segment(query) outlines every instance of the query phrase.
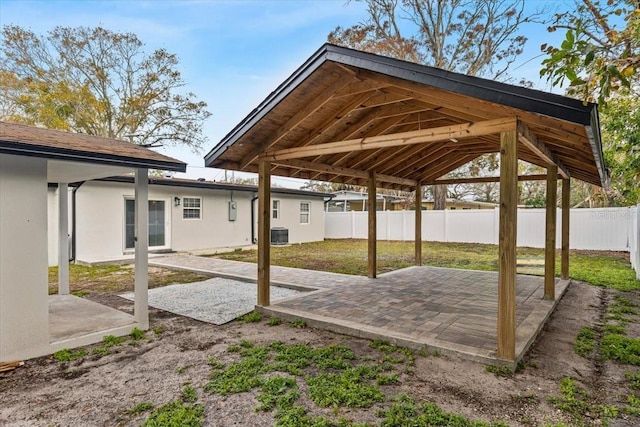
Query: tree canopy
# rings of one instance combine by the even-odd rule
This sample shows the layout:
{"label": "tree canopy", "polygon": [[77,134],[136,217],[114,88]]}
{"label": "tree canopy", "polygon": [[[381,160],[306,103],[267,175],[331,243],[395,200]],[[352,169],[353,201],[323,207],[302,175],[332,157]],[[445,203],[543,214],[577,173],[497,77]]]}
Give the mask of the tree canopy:
{"label": "tree canopy", "polygon": [[0,44],[0,119],[113,138],[128,138],[133,142],[149,146],[170,145],[187,145],[195,151],[207,140],[202,131],[202,124],[211,115],[206,109],[206,103],[198,100],[195,94],[183,91],[185,84],[177,68],[179,63],[177,56],[159,48],[147,54],[143,42],[133,33],[116,33],[101,27],[56,27],[43,37],[18,26],[9,25],[2,28]]}
{"label": "tree canopy", "polygon": [[[329,42],[340,45],[461,73],[506,81],[511,79],[508,72],[510,66],[522,52],[527,39],[521,32],[521,25],[535,18],[536,14],[526,15],[524,9],[524,0],[460,0],[438,1],[410,0],[355,0],[366,2],[368,15],[364,21],[347,28],[338,27],[328,35]],[[475,176],[498,168],[494,154],[478,158],[466,169]],[[475,192],[475,197],[482,199],[492,197],[492,185],[464,185],[464,193]],[[434,186],[434,210],[445,209],[447,186]]]}
{"label": "tree canopy", "polygon": [[328,37],[330,42],[341,45],[466,74],[506,80],[508,68],[522,51],[527,39],[520,31],[520,26],[532,18],[524,14],[524,0],[452,0],[448,1],[398,0],[355,0],[366,1],[368,16],[365,21],[347,28],[337,27]]}
{"label": "tree canopy", "polygon": [[559,46],[542,45],[541,49],[546,53],[547,57],[542,64],[541,76],[547,76],[554,86],[569,82],[569,92],[580,97],[585,101],[597,101],[605,104],[610,96],[624,87],[638,93],[638,81],[640,74],[640,4],[635,0],[608,0],[604,2],[589,0],[576,0],[576,7],[563,13],[557,14],[548,28],[550,32],[566,30],[565,38]]}
{"label": "tree canopy", "polygon": [[635,0],[604,1],[576,0],[576,7],[555,16],[548,30],[553,31],[566,30],[565,37],[560,46],[541,46],[547,56],[542,64],[541,76],[547,76],[554,86],[561,86],[568,81],[568,93],[585,101],[596,101],[600,103],[600,112],[603,150],[606,164],[611,173],[611,187],[603,191],[591,187],[579,189],[583,199],[583,205],[628,205],[640,202],[640,102],[640,4]]}

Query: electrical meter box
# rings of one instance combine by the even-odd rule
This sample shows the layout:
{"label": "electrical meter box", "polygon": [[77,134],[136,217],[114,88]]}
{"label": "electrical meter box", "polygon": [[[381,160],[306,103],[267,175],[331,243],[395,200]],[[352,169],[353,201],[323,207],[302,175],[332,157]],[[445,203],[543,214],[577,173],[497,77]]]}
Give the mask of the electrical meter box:
{"label": "electrical meter box", "polygon": [[233,201],[229,201],[228,204],[228,220],[231,221],[236,221],[237,217],[237,202]]}

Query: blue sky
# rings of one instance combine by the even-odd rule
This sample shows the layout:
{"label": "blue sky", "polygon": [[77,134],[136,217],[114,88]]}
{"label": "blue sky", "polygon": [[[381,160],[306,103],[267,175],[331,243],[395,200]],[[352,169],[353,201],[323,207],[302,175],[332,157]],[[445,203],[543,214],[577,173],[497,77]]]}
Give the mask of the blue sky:
{"label": "blue sky", "polygon": [[[343,0],[217,1],[194,0],[174,1],[136,1],[132,0],[90,1],[70,1],[0,0],[0,25],[16,24],[41,34],[56,26],[103,26],[113,31],[134,32],[150,49],[163,48],[178,55],[182,74],[189,90],[208,103],[208,108],[213,114],[204,127],[209,140],[202,153],[196,154],[185,148],[168,148],[161,151],[196,167],[189,172],[191,177],[205,176],[209,179],[220,179],[224,174],[219,170],[203,170],[203,157],[214,145],[317,49],[325,42],[329,32],[339,25],[349,26],[365,19],[365,6],[357,1],[346,5]],[[521,30],[529,39],[525,52],[516,63],[511,72],[514,77],[532,80],[538,89],[550,90],[549,84],[538,79],[540,44],[557,42],[561,34],[549,35],[542,25],[529,25]],[[558,2],[543,0],[528,0],[527,7],[534,10],[553,8]],[[299,183],[295,181],[280,180],[278,184],[297,187]]]}

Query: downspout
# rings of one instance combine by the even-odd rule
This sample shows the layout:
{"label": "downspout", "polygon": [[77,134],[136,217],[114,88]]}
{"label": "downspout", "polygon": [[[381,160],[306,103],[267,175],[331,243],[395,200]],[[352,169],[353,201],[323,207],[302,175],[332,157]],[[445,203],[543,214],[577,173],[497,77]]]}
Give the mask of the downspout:
{"label": "downspout", "polygon": [[258,200],[259,196],[257,195],[251,199],[251,234],[252,244],[256,244],[257,243],[257,239],[255,236],[255,201]]}
{"label": "downspout", "polygon": [[75,262],[76,258],[76,191],[87,181],[81,181],[77,186],[73,187],[72,192],[72,225],[71,231],[72,235],[71,246],[71,255],[70,262]]}

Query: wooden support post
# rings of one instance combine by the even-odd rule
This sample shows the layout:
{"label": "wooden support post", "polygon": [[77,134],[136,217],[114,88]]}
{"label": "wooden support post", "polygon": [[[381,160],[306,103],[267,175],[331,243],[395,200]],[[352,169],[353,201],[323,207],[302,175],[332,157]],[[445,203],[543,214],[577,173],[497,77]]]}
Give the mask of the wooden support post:
{"label": "wooden support post", "polygon": [[422,266],[422,232],[421,234],[422,226],[422,186],[420,182],[418,182],[415,189],[415,256],[415,266]]}
{"label": "wooden support post", "polygon": [[134,195],[135,199],[134,204],[135,208],[134,229],[135,243],[134,250],[135,254],[134,281],[134,317],[140,328],[144,330],[149,329],[148,302],[148,255],[149,233],[148,218],[149,220],[148,205],[148,186],[149,182],[147,169],[139,168],[135,170],[135,188]]}
{"label": "wooden support post", "polygon": [[544,296],[546,299],[555,300],[555,260],[557,205],[557,186],[558,170],[555,165],[548,165],[547,170],[546,195],[546,216],[545,249],[545,273]]}
{"label": "wooden support post", "polygon": [[515,360],[515,311],[516,301],[515,297],[516,277],[517,213],[518,189],[517,185],[518,161],[517,140],[516,129],[501,133],[500,170],[500,209],[499,232],[499,267],[497,349],[498,356],[510,360]]}
{"label": "wooden support post", "polygon": [[368,180],[368,197],[367,201],[368,215],[368,278],[376,278],[377,262],[377,228],[376,193],[376,178],[374,172],[370,172]]}
{"label": "wooden support post", "polygon": [[562,199],[561,224],[562,228],[561,235],[561,278],[565,280],[569,279],[569,246],[570,214],[570,179],[562,179]]}
{"label": "wooden support post", "polygon": [[58,295],[67,295],[70,293],[69,274],[69,245],[68,222],[68,183],[59,183],[58,186]]}
{"label": "wooden support post", "polygon": [[257,275],[258,279],[258,305],[263,306],[270,306],[270,229],[271,167],[270,162],[262,160],[259,163],[259,183],[258,194],[259,198],[258,209],[258,271]]}

